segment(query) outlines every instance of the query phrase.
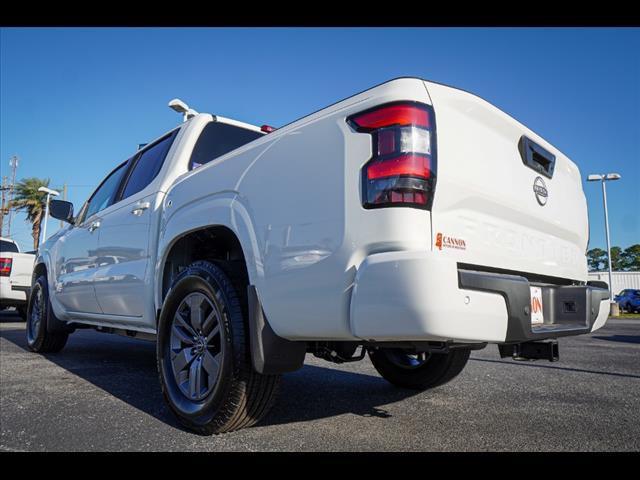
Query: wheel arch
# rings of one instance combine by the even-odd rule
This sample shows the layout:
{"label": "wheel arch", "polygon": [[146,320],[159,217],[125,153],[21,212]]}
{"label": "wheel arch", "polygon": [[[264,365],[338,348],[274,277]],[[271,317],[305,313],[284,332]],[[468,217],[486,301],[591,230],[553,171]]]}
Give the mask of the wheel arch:
{"label": "wheel arch", "polygon": [[31,280],[31,284],[33,287],[33,285],[37,279],[38,278],[43,274],[48,276],[48,268],[45,261],[44,262],[43,260],[38,263],[35,264],[34,267]]}
{"label": "wheel arch", "polygon": [[238,235],[230,228],[224,225],[215,224],[201,227],[184,233],[174,238],[167,246],[157,269],[156,292],[156,303],[157,309],[161,308],[174,278],[186,267],[197,260],[214,260],[235,261],[243,267],[248,282],[251,281],[245,253]]}
{"label": "wheel arch", "polygon": [[223,225],[213,225],[188,232],[176,239],[168,250],[163,264],[160,287],[162,296],[160,305],[162,306],[176,277],[188,266],[199,260],[213,261],[220,260],[235,262],[245,271],[238,272],[238,277],[246,279],[248,318],[248,331],[251,356],[254,368],[258,373],[271,375],[295,371],[302,367],[306,352],[306,342],[293,342],[280,337],[273,331],[265,317],[255,285],[251,283],[248,273],[246,258],[238,236],[229,228]]}
{"label": "wheel arch", "polygon": [[55,279],[53,278],[54,274],[53,269],[51,265],[51,260],[48,252],[40,252],[37,256],[34,262],[34,266],[33,268],[30,287],[34,287],[33,286],[40,275],[46,274],[49,291],[54,291],[54,285]]}
{"label": "wheel arch", "polygon": [[[206,195],[197,199],[185,198],[185,192],[173,190],[168,193],[164,205],[163,219],[161,223],[155,272],[155,301],[156,313],[161,308],[166,292],[166,274],[167,262],[175,258],[177,250],[202,235],[212,235],[221,240],[231,253],[243,259],[249,283],[259,288],[263,276],[261,256],[250,210],[244,204],[243,198],[233,191],[229,191]],[[213,240],[206,247],[217,247]],[[201,256],[193,260],[207,259]]]}
{"label": "wheel arch", "polygon": [[236,261],[243,267],[248,289],[249,328],[252,360],[257,372],[275,374],[297,370],[302,366],[306,350],[306,342],[291,342],[278,336],[268,325],[258,293],[264,277],[263,264],[258,242],[250,213],[237,195],[227,196],[223,195],[209,196],[174,211],[161,228],[156,270],[156,318],[158,318],[174,278],[186,267],[198,260],[225,260]]}

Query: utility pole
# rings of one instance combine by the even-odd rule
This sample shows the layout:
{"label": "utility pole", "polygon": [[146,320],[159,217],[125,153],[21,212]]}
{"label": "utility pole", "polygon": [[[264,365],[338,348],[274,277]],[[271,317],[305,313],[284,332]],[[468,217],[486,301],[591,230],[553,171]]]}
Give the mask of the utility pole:
{"label": "utility pole", "polygon": [[4,236],[3,235],[4,219],[5,213],[6,215],[5,208],[6,198],[6,194],[8,179],[5,175],[2,178],[1,195],[0,218],[0,237]]}
{"label": "utility pole", "polygon": [[13,197],[15,186],[16,171],[19,163],[19,159],[15,154],[10,161],[10,166],[12,170],[12,178],[10,186],[9,184],[8,211],[8,224],[7,237],[11,239],[11,229],[12,213],[11,204]]}

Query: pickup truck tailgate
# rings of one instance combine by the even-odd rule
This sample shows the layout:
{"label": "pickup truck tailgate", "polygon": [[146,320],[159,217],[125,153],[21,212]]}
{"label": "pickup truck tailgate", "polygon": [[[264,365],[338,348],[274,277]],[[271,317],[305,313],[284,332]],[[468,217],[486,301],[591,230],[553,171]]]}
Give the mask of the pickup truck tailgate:
{"label": "pickup truck tailgate", "polygon": [[452,256],[460,263],[583,281],[587,275],[585,255],[588,239],[587,209],[578,167],[557,149],[513,118],[475,95],[436,83],[424,82],[435,109],[438,153],[437,181],[432,212],[432,249],[443,255]]}
{"label": "pickup truck tailgate", "polygon": [[2,256],[12,258],[12,265],[10,277],[10,283],[12,286],[31,287],[32,274],[35,255],[27,253],[21,253],[3,252]]}

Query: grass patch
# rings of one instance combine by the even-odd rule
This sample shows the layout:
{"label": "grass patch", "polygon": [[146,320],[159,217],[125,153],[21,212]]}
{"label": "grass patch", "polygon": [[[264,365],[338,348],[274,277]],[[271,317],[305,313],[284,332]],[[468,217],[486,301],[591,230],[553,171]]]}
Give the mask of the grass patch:
{"label": "grass patch", "polygon": [[640,314],[634,313],[621,313],[619,316],[615,317],[609,317],[612,318],[633,319],[637,319],[640,320]]}

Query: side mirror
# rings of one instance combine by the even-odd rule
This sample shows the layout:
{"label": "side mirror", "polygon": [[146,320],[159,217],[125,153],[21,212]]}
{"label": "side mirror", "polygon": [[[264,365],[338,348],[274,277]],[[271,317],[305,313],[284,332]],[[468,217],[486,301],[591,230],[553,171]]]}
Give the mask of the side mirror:
{"label": "side mirror", "polygon": [[73,209],[73,205],[71,202],[60,200],[50,200],[49,207],[49,213],[52,217],[66,222],[74,225]]}

